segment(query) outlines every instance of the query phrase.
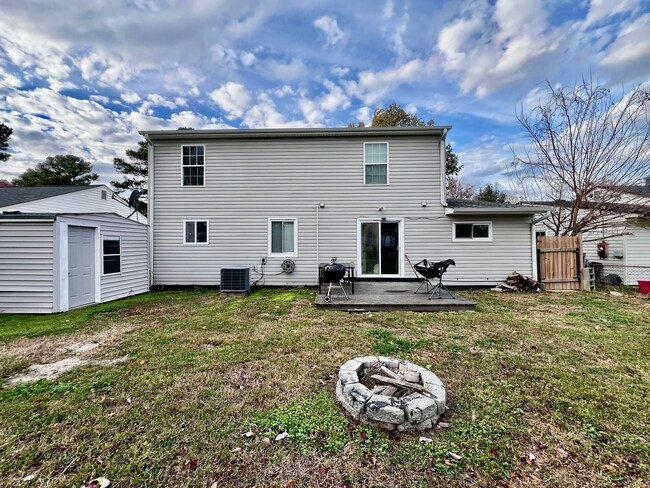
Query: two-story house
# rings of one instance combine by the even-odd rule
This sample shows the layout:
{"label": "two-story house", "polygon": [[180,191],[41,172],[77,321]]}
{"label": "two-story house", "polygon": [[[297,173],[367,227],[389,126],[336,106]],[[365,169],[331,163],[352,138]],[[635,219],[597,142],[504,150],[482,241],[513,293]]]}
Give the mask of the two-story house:
{"label": "two-story house", "polygon": [[[415,278],[409,265],[424,258],[436,260],[451,258],[458,264],[445,275],[448,285],[494,285],[514,270],[533,276],[536,268],[534,216],[541,208],[509,205],[482,205],[445,199],[445,138],[450,126],[428,127],[142,131],[149,144],[149,193],[150,253],[153,285],[219,285],[221,267],[244,265],[254,267],[251,279],[260,279],[267,285],[316,285],[318,278],[317,266],[335,256],[339,262],[354,263],[358,278],[384,279]],[[295,266],[292,272],[283,271],[282,263],[289,259]]]}

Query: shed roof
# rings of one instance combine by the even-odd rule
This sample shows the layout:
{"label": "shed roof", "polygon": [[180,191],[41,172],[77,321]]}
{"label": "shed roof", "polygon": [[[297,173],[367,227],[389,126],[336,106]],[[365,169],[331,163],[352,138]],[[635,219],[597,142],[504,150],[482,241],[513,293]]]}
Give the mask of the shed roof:
{"label": "shed roof", "polygon": [[520,214],[533,214],[544,213],[552,209],[542,206],[525,205],[509,203],[500,203],[461,199],[448,199],[446,213],[449,214],[458,214],[475,215],[480,214],[484,215],[497,214],[515,215]]}
{"label": "shed roof", "polygon": [[93,187],[104,186],[102,185],[62,185],[58,186],[23,186],[0,187],[0,208],[38,200],[62,195],[88,189]]}

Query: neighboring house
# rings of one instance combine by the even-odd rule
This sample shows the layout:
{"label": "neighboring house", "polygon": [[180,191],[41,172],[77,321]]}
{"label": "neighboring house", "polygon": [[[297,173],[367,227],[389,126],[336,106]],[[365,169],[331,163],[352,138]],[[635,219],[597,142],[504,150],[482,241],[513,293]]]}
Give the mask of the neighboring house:
{"label": "neighboring house", "polygon": [[[149,219],[153,285],[219,285],[221,268],[236,265],[255,266],[251,278],[267,285],[315,285],[318,279],[317,265],[335,256],[339,262],[355,263],[357,277],[376,279],[415,278],[408,261],[455,259],[457,266],[449,268],[444,280],[451,285],[491,285],[501,282],[513,271],[533,276],[536,271],[534,215],[545,209],[507,205],[480,205],[459,201],[447,201],[445,194],[445,137],[450,126],[381,128],[141,131],[149,143]],[[282,264],[286,259],[295,262],[294,272],[283,272]]]}
{"label": "neighboring house", "polygon": [[[599,203],[597,208],[601,209],[602,221],[597,221],[597,228],[583,233],[583,247],[585,258],[591,262],[597,262],[603,265],[602,275],[613,274],[619,275],[625,285],[637,285],[637,280],[650,280],[650,177],[645,179],[645,185],[640,185],[622,188],[614,187],[605,187],[597,191],[602,193],[596,196],[599,202],[607,200],[606,204]],[[548,225],[544,222],[539,222],[536,227],[537,235],[554,235],[553,225]],[[557,209],[571,207],[572,202],[564,202],[560,205],[555,202],[531,202],[527,204],[538,204]],[[591,200],[583,203],[579,212],[579,217],[583,217],[595,207]],[[599,256],[598,247],[602,242],[607,244],[603,252],[603,245]],[[612,195],[611,200],[607,199],[608,194]]]}
{"label": "neighboring house", "polygon": [[7,212],[36,213],[64,213],[68,212],[77,213],[105,212],[114,213],[138,222],[147,223],[146,217],[128,206],[128,202],[116,194],[105,184],[92,185],[41,186],[27,187],[14,186],[8,187],[0,187],[0,213]]}
{"label": "neighboring house", "polygon": [[149,284],[147,226],[113,213],[21,213],[0,213],[0,313],[55,313],[91,304],[104,302],[148,291]]}

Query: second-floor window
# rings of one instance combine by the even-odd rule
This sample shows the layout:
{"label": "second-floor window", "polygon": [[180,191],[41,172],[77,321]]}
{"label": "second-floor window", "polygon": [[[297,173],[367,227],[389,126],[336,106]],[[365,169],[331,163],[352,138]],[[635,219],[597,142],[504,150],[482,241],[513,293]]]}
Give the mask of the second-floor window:
{"label": "second-floor window", "polygon": [[182,186],[204,186],[204,172],[205,168],[204,155],[205,149],[203,145],[186,145],[182,147]]}
{"label": "second-floor window", "polygon": [[389,160],[388,151],[388,143],[364,143],[364,181],[365,185],[388,185],[388,164]]}

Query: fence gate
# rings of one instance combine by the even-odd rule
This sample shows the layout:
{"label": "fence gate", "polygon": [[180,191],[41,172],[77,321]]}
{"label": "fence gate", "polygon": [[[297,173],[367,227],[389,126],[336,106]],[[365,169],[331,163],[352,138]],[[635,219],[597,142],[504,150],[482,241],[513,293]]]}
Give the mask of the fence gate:
{"label": "fence gate", "polygon": [[539,279],[545,286],[545,290],[583,290],[583,279],[582,235],[575,236],[546,236],[537,238],[537,251],[538,275]]}

